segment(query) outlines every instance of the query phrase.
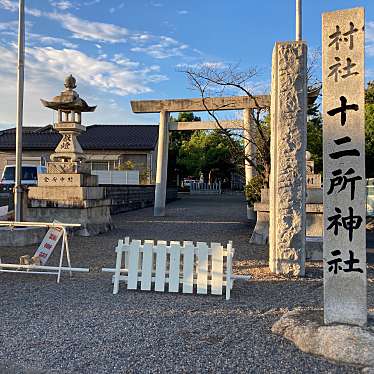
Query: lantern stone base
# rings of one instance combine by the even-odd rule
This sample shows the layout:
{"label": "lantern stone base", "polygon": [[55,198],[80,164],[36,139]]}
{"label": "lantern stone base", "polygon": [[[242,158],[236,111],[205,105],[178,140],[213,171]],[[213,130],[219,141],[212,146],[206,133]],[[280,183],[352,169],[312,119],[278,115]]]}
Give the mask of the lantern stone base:
{"label": "lantern stone base", "polygon": [[[307,189],[306,204],[306,260],[322,260],[323,254],[322,238],[323,232],[323,214],[322,189],[316,189]],[[269,208],[268,189],[262,189],[261,194],[261,203],[254,203],[254,210],[257,214],[256,224],[251,237],[250,242],[254,244],[268,244],[269,238]]]}
{"label": "lantern stone base", "polygon": [[[86,202],[81,202],[83,203],[81,207],[72,205],[70,206],[63,202],[50,201],[48,202],[40,200],[32,200],[30,205],[27,210],[27,216],[25,220],[29,221],[48,222],[53,222],[54,219],[64,223],[80,223],[82,226],[73,233],[80,236],[93,236],[110,231],[113,227],[110,214],[110,205],[108,201],[103,201],[95,206]],[[83,205],[91,205],[90,207],[86,207]]]}
{"label": "lantern stone base", "polygon": [[54,173],[38,174],[38,187],[30,187],[28,193],[28,205],[25,215],[25,220],[45,222],[52,222],[54,219],[64,223],[81,223],[81,228],[76,230],[75,234],[82,236],[91,236],[112,230],[112,223],[110,213],[110,200],[105,198],[104,187],[97,187],[97,176],[91,175],[87,173],[75,173],[71,171],[75,168],[70,167],[75,163],[67,163],[60,168],[61,164],[65,164],[60,162],[55,165],[56,167],[52,167],[54,163],[49,163],[49,169]]}

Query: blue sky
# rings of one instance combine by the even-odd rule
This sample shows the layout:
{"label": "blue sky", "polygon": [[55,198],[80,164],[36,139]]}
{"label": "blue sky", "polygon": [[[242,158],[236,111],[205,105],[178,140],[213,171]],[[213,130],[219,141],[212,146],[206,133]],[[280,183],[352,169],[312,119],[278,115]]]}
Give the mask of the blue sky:
{"label": "blue sky", "polygon": [[[295,0],[184,0],[25,0],[27,29],[26,40],[25,103],[24,125],[44,125],[53,122],[52,111],[42,108],[39,98],[49,99],[63,90],[63,77],[71,73],[76,77],[78,85],[77,92],[92,105],[98,105],[97,111],[84,117],[85,124],[102,123],[109,124],[158,123],[157,115],[131,113],[130,100],[198,97],[198,93],[191,90],[184,74],[178,71],[183,66],[196,66],[203,64],[214,64],[218,67],[239,63],[242,69],[256,67],[259,72],[252,84],[257,93],[267,93],[270,86],[271,53],[275,41],[292,40],[295,36]],[[16,111],[16,84],[18,0],[0,0],[0,127],[7,127],[15,123]],[[367,80],[374,79],[374,0],[303,0],[303,37],[312,51],[321,49],[321,12],[360,6],[366,7],[367,42],[366,57]]]}

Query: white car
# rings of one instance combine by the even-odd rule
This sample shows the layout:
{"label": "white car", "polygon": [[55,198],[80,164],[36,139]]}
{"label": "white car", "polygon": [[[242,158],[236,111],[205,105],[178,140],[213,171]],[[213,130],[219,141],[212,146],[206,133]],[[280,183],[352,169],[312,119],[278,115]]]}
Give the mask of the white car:
{"label": "white car", "polygon": [[[33,186],[37,185],[37,175],[41,173],[46,173],[46,166],[24,165],[22,167],[22,177],[21,184],[25,186]],[[15,165],[8,165],[4,168],[0,184],[0,189],[5,192],[13,190],[15,183]]]}
{"label": "white car", "polygon": [[198,183],[201,181],[197,180],[189,179],[184,179],[183,181],[183,185],[184,187],[188,187],[190,188],[193,183]]}

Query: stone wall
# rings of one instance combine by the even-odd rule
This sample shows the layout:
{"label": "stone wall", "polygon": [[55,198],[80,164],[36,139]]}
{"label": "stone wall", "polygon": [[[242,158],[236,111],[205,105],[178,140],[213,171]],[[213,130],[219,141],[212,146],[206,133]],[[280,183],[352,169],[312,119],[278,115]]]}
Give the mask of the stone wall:
{"label": "stone wall", "polygon": [[[110,211],[112,215],[128,211],[139,209],[146,207],[153,206],[154,202],[155,185],[105,185],[105,198],[110,200]],[[13,194],[4,193],[0,195],[2,205],[9,205],[10,210],[14,208],[13,199]],[[172,201],[177,199],[177,188],[173,187],[169,187],[167,190],[167,202]]]}
{"label": "stone wall", "polygon": [[[139,209],[146,207],[152,206],[154,205],[155,187],[154,185],[106,185],[105,188],[106,199],[111,199],[111,214],[117,214],[123,212]],[[177,197],[177,189],[173,187],[169,187],[167,190],[167,201],[174,201]]]}

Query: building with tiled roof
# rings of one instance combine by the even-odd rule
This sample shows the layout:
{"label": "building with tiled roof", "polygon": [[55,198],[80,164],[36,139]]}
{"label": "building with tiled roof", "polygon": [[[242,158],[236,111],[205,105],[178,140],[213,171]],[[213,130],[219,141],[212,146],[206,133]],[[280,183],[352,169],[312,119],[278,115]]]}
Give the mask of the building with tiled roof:
{"label": "building with tiled roof", "polygon": [[[158,126],[148,125],[92,125],[86,127],[86,131],[77,137],[87,157],[87,161],[90,162],[92,170],[116,170],[121,164],[125,165],[127,161],[131,161],[140,174],[147,175],[148,183],[150,183],[154,178],[156,170],[155,168],[158,133]],[[51,124],[44,127],[23,127],[23,164],[43,164],[47,161],[61,139],[61,135],[55,130]],[[0,131],[0,170],[2,171],[5,165],[15,164],[15,146],[16,142],[15,131],[15,127]]]}

